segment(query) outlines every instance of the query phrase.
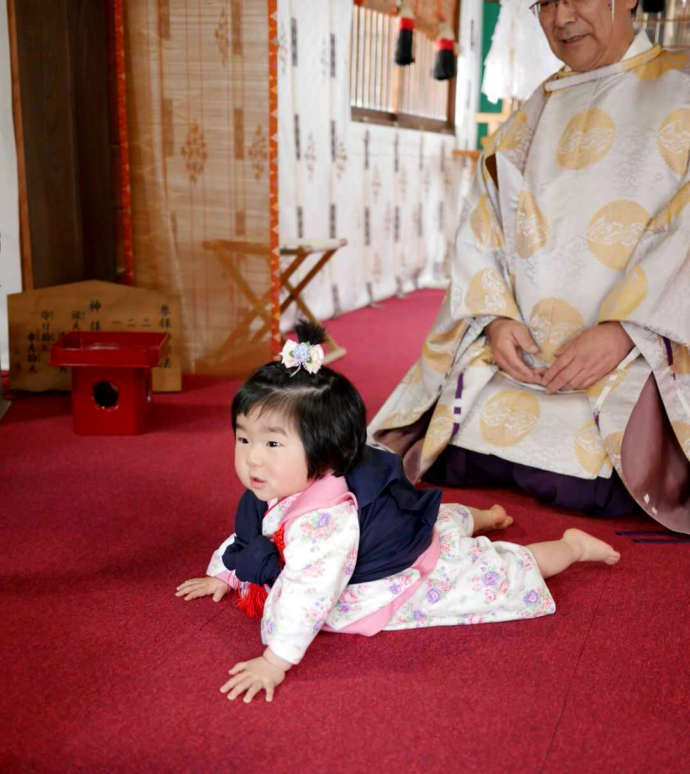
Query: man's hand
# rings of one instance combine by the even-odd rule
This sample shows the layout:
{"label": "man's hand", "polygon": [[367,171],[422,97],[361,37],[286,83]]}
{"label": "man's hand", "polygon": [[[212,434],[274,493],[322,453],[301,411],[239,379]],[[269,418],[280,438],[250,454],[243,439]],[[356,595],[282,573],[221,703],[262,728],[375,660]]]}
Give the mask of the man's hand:
{"label": "man's hand", "polygon": [[214,602],[219,602],[225,595],[229,588],[228,584],[218,578],[207,576],[206,577],[189,579],[185,581],[176,588],[176,596],[181,597],[186,601],[208,595],[212,595]]}
{"label": "man's hand", "polygon": [[565,389],[575,390],[587,388],[611,372],[631,350],[634,344],[619,322],[605,322],[585,330],[558,350],[554,361],[543,375],[543,383],[549,394]]}
{"label": "man's hand", "polygon": [[516,380],[531,383],[542,384],[542,379],[540,373],[530,368],[521,357],[521,350],[535,355],[539,350],[525,324],[508,318],[498,318],[490,323],[486,328],[486,333],[492,349],[494,361],[500,369]]}
{"label": "man's hand", "polygon": [[272,702],[275,688],[285,679],[285,672],[293,665],[275,655],[268,647],[262,656],[246,662],[238,662],[228,673],[234,676],[221,686],[220,691],[227,694],[228,700],[233,700],[245,692],[244,702],[248,704],[261,689],[265,690],[267,702]]}

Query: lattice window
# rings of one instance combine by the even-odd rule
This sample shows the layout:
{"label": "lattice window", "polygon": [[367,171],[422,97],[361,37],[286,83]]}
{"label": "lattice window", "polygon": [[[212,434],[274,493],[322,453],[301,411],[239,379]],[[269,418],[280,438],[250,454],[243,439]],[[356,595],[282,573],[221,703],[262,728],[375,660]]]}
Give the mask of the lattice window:
{"label": "lattice window", "polygon": [[[415,29],[413,40],[414,63],[408,66],[398,66],[394,62],[399,20],[396,16],[366,7],[354,6],[352,21],[350,72],[350,100],[352,119],[387,124],[410,128],[452,133],[454,126],[454,111],[455,77],[449,81],[435,81],[431,75],[436,51],[434,39],[420,29]],[[457,9],[450,28],[457,30]]]}

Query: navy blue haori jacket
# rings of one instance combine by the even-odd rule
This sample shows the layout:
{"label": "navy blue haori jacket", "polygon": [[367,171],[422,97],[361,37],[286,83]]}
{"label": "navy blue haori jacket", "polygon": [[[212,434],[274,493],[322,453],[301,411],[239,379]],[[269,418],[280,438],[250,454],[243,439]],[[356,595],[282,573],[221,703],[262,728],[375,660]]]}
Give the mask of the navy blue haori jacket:
{"label": "navy blue haori jacket", "polygon": [[[346,477],[348,488],[357,498],[360,538],[357,560],[350,584],[376,580],[395,574],[411,566],[430,545],[441,499],[441,490],[435,489],[418,490],[406,478],[399,455],[372,447],[366,446],[361,460]],[[239,580],[272,585],[283,567],[277,548],[273,542],[262,535],[262,520],[268,506],[247,490],[240,499],[235,519],[235,540],[224,552],[222,560],[227,569],[234,570]]]}

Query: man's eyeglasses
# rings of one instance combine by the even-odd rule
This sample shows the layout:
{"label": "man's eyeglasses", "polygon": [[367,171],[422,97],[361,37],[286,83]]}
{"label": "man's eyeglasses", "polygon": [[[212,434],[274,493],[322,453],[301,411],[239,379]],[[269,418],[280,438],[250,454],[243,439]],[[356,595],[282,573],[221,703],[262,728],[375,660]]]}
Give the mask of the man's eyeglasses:
{"label": "man's eyeglasses", "polygon": [[590,0],[538,0],[528,7],[537,18],[544,19],[552,18],[555,14],[557,7],[560,3],[577,8],[587,4]]}

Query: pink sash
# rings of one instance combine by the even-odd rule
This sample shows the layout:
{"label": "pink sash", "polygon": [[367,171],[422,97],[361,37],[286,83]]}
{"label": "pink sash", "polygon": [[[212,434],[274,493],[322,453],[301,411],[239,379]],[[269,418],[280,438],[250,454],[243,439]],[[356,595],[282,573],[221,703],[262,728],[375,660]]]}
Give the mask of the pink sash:
{"label": "pink sash", "polygon": [[440,555],[440,542],[435,527],[431,544],[417,559],[411,567],[420,573],[419,579],[412,584],[388,604],[368,615],[342,628],[335,629],[325,624],[322,630],[331,632],[371,636],[379,632],[388,624],[399,607],[417,590],[434,568]]}

